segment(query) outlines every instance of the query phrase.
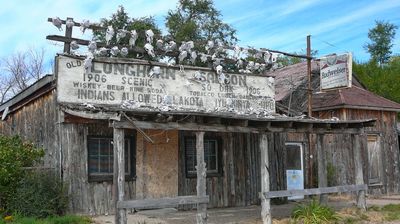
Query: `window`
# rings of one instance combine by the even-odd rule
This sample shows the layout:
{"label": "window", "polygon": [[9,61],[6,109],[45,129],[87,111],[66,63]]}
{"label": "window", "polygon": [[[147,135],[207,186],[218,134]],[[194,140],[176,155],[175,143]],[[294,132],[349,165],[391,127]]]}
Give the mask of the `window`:
{"label": "window", "polygon": [[[90,136],[88,139],[88,168],[89,180],[94,181],[105,181],[113,179],[113,167],[114,163],[113,150],[113,137],[94,137]],[[126,179],[130,179],[135,176],[135,157],[133,139],[125,137],[125,169]]]}
{"label": "window", "polygon": [[368,151],[369,171],[368,169],[369,177],[369,184],[380,184],[382,180],[381,177],[382,170],[381,153],[379,139],[378,135],[369,135],[367,136],[368,140]]}
{"label": "window", "polygon": [[[207,176],[215,176],[221,174],[221,159],[220,145],[218,139],[204,138],[204,159],[206,164],[207,172]],[[186,171],[187,175],[191,177],[195,177],[197,173],[196,168],[197,163],[196,148],[196,139],[192,137],[186,137],[184,141],[185,154],[186,162]]]}

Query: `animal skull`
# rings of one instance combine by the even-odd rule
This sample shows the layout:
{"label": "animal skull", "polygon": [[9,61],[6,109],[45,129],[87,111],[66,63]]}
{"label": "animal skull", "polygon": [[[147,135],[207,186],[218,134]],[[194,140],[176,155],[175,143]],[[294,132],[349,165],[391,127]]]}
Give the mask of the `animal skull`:
{"label": "animal skull", "polygon": [[121,42],[119,41],[124,38],[126,35],[127,31],[122,29],[119,29],[116,36],[117,40],[117,42]]}
{"label": "animal skull", "polygon": [[138,39],[138,35],[136,31],[137,30],[132,30],[130,34],[131,38],[130,36],[129,43],[129,45],[132,47],[134,47],[137,39]]}
{"label": "animal skull", "polygon": [[157,39],[156,45],[157,49],[163,50],[164,48],[164,44],[163,40],[159,39],[158,41]]}
{"label": "animal skull", "polygon": [[120,50],[122,51],[120,52],[123,57],[126,57],[128,54],[129,53],[128,48],[124,47]]}
{"label": "animal skull", "polygon": [[90,27],[90,21],[88,20],[83,20],[81,24],[80,30],[81,28],[82,33],[84,33],[86,29]]}
{"label": "animal skull", "polygon": [[72,50],[76,50],[79,49],[79,46],[76,41],[72,41],[70,44],[70,46]]}
{"label": "animal skull", "polygon": [[148,55],[152,56],[150,57],[155,57],[154,47],[149,43],[146,43],[144,46],[145,49]]}
{"label": "animal skull", "polygon": [[181,51],[178,57],[179,59],[180,64],[186,57],[187,57],[188,53],[187,51]]}
{"label": "animal skull", "polygon": [[74,22],[73,19],[69,18],[66,20],[66,27],[70,28],[74,26]]}
{"label": "animal skull", "polygon": [[118,55],[120,51],[118,47],[119,46],[115,46],[113,47],[112,47],[110,52],[112,56],[117,56]]}
{"label": "animal skull", "polygon": [[105,36],[106,40],[108,46],[109,45],[111,40],[112,40],[113,37],[115,32],[114,31],[113,27],[112,26],[108,26],[106,33],[106,38]]}
{"label": "animal skull", "polygon": [[86,57],[84,61],[84,65],[85,71],[88,71],[92,66],[92,61],[94,57],[92,53],[89,52]]}
{"label": "animal skull", "polygon": [[146,39],[148,43],[152,43],[153,41],[154,34],[152,30],[150,29],[145,31]]}
{"label": "animal skull", "polygon": [[56,18],[52,18],[52,24],[57,27],[60,31],[62,31],[62,27],[60,26],[62,26],[62,22],[60,18],[58,17],[54,17]]}
{"label": "animal skull", "polygon": [[94,41],[90,41],[90,42],[88,46],[89,51],[93,53],[97,48],[97,43]]}

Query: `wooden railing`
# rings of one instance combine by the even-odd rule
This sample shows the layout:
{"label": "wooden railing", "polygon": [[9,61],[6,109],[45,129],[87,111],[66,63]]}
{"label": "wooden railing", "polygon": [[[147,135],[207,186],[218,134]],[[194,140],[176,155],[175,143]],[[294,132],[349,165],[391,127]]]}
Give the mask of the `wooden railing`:
{"label": "wooden railing", "polygon": [[166,208],[175,207],[179,205],[198,204],[205,204],[209,203],[209,196],[202,197],[194,196],[179,196],[178,197],[170,198],[166,198],[148,199],[138,200],[120,201],[116,204],[118,209],[124,208],[122,209],[151,209]]}
{"label": "wooden railing", "polygon": [[331,187],[315,188],[307,189],[295,190],[275,191],[265,192],[263,193],[265,197],[269,199],[273,198],[286,197],[298,196],[311,195],[316,195],[334,193],[338,193],[360,191],[366,191],[368,188],[366,184],[362,185],[347,185]]}

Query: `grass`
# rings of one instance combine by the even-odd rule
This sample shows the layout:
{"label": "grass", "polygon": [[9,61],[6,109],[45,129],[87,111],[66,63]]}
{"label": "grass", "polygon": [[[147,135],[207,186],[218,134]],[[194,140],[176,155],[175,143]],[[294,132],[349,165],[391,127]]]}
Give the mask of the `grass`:
{"label": "grass", "polygon": [[315,200],[313,200],[310,204],[306,205],[300,205],[295,208],[292,213],[292,216],[293,220],[297,223],[311,224],[324,223],[330,223],[334,222],[339,219],[339,217],[332,208],[325,206],[321,205]]}
{"label": "grass", "polygon": [[0,220],[0,224],[89,224],[91,223],[91,219],[87,217],[86,217],[71,215],[62,216],[50,217],[42,219],[30,217],[22,217],[18,215],[14,215],[16,216],[11,216],[11,220],[9,217],[10,220],[6,221],[6,217]]}

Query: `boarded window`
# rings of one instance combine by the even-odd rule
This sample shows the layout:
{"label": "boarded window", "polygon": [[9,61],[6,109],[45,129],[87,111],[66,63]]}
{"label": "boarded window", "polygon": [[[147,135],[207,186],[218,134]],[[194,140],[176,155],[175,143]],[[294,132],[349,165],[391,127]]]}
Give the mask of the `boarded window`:
{"label": "boarded window", "polygon": [[376,135],[368,135],[368,151],[369,171],[369,184],[376,184],[381,183],[381,174],[382,170],[381,157],[381,153],[379,137]]}
{"label": "boarded window", "polygon": [[[206,165],[207,170],[207,174],[220,174],[220,158],[219,141],[216,139],[209,139],[205,138],[204,141],[204,158]],[[196,148],[196,139],[191,137],[186,137],[184,141],[185,145],[186,167],[186,173],[190,176],[196,176],[196,167],[197,163]]]}
{"label": "boarded window", "polygon": [[[113,141],[112,137],[88,137],[88,168],[89,180],[94,181],[99,181],[112,180],[114,159],[113,154]],[[125,171],[127,178],[134,177],[134,169],[135,165],[134,158],[134,147],[131,138],[125,138]]]}

